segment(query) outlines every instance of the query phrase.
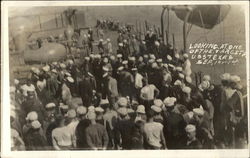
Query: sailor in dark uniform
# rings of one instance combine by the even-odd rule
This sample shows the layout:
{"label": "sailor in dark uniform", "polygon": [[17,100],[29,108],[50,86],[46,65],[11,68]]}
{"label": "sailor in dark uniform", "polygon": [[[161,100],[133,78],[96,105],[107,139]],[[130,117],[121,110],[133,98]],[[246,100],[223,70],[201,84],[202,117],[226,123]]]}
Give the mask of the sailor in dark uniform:
{"label": "sailor in dark uniform", "polygon": [[198,139],[196,137],[196,129],[195,125],[190,124],[188,125],[187,125],[185,129],[187,134],[186,149],[202,149],[202,145]]}

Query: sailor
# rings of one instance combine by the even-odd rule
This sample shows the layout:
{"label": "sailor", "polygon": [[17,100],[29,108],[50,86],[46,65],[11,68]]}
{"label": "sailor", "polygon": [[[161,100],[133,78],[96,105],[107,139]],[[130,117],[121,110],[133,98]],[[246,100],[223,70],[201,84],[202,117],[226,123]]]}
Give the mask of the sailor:
{"label": "sailor", "polygon": [[142,103],[145,107],[146,113],[148,112],[151,106],[152,104],[153,106],[153,101],[159,94],[159,90],[155,87],[156,86],[152,84],[148,84],[148,82],[146,78],[144,81],[144,86],[141,90],[140,94],[140,98]]}
{"label": "sailor", "polygon": [[26,146],[26,150],[46,150],[47,146],[47,142],[43,134],[40,133],[41,125],[39,121],[38,120],[34,120],[36,121],[31,122],[31,128],[28,130],[24,140]]}
{"label": "sailor", "polygon": [[108,145],[109,140],[107,132],[104,126],[96,122],[96,116],[95,112],[88,112],[87,117],[90,121],[90,125],[86,128],[86,138],[87,144],[90,150],[106,150]]}
{"label": "sailor", "polygon": [[76,137],[75,132],[76,134],[76,128],[79,122],[79,121],[76,117],[76,113],[75,109],[70,109],[67,113],[65,123],[66,127],[68,132],[70,133],[73,147],[74,149],[76,146]]}
{"label": "sailor", "polygon": [[166,140],[167,140],[166,142],[168,149],[179,149],[183,148],[184,144],[185,137],[185,133],[184,129],[186,125],[182,115],[175,112],[174,113],[174,109],[176,104],[176,98],[172,97],[168,97],[164,99],[164,103],[166,110],[167,111],[164,111],[165,116],[164,126],[164,135]]}
{"label": "sailor", "polygon": [[87,108],[84,106],[79,106],[76,110],[79,121],[78,125],[76,127],[76,139],[77,149],[86,149],[88,148],[86,140],[86,128],[89,126],[90,122],[87,118],[86,116],[87,112]]}
{"label": "sailor", "polygon": [[116,102],[118,98],[118,89],[117,80],[115,78],[111,77],[112,76],[108,73],[105,73],[103,76],[105,80],[104,85],[105,85],[105,89],[107,96],[107,97],[112,108],[114,108]]}
{"label": "sailor", "polygon": [[163,132],[163,125],[160,123],[154,121],[154,115],[155,115],[153,110],[149,110],[148,113],[148,121],[144,126],[145,137],[146,137],[145,141],[146,149],[166,149],[166,144]]}
{"label": "sailor", "polygon": [[97,89],[96,88],[96,81],[94,77],[91,73],[87,72],[86,71],[82,77],[82,79],[79,83],[79,94],[82,100],[82,103],[87,107],[89,107],[91,104],[93,96],[93,90]]}
{"label": "sailor", "polygon": [[196,129],[195,125],[189,124],[185,127],[185,128],[187,135],[186,149],[202,149],[202,145],[198,139],[196,137]]}
{"label": "sailor", "polygon": [[58,116],[57,119],[57,128],[55,128],[52,132],[52,136],[53,148],[56,150],[71,150],[73,146],[73,141],[72,136],[70,132],[68,127],[66,126],[65,125],[65,118],[62,116]]}
{"label": "sailor", "polygon": [[[114,131],[115,137],[114,141],[115,145],[115,149],[122,149],[127,150],[131,149],[131,136],[132,130],[134,126],[134,121],[129,118],[128,115],[128,111],[127,107],[121,107],[117,109],[117,112],[119,116],[119,118],[115,124],[114,127]],[[125,103],[120,104],[123,105],[125,105]],[[127,98],[123,99],[124,100]]]}
{"label": "sailor", "polygon": [[106,122],[105,122],[103,117],[104,113],[104,109],[101,107],[97,107],[95,108],[96,118],[96,122],[104,126],[105,128],[106,126]]}

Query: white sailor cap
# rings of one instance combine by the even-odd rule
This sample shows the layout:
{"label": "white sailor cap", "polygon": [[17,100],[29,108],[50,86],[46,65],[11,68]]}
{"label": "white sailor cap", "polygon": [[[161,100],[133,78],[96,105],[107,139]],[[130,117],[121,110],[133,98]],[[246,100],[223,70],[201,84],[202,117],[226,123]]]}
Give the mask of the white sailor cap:
{"label": "white sailor cap", "polygon": [[48,103],[45,107],[46,109],[47,107],[47,109],[56,107],[55,103]]}
{"label": "white sailor cap", "polygon": [[37,120],[36,120],[31,123],[31,127],[34,129],[39,129],[41,126],[40,122]]}
{"label": "white sailor cap", "polygon": [[175,105],[176,99],[175,97],[168,97],[164,99],[164,103],[167,107],[171,107]]}
{"label": "white sailor cap", "polygon": [[123,107],[127,107],[128,103],[128,102],[127,98],[123,97],[120,97],[117,102],[119,106]]}
{"label": "white sailor cap", "polygon": [[179,53],[176,53],[175,56],[175,58],[179,59],[180,57]]}
{"label": "white sailor cap", "polygon": [[185,127],[185,131],[188,132],[192,132],[196,131],[196,129],[195,125],[189,124]]}
{"label": "white sailor cap", "polygon": [[111,59],[109,60],[115,60],[115,56],[113,55],[112,54],[109,58]]}
{"label": "white sailor cap", "polygon": [[108,76],[108,72],[107,72],[103,74],[103,78],[107,77]]}
{"label": "white sailor cap", "polygon": [[50,69],[49,65],[44,66],[43,69],[42,67],[43,71],[48,72]]}
{"label": "white sailor cap", "polygon": [[158,46],[161,44],[157,41],[155,41],[155,45]]}
{"label": "white sailor cap", "polygon": [[182,84],[183,83],[179,80],[176,80],[174,83],[174,85],[178,85],[181,86]]}
{"label": "white sailor cap", "polygon": [[103,66],[103,69],[102,67],[103,71],[108,72],[109,70],[110,69],[106,66]]}
{"label": "white sailor cap", "polygon": [[33,73],[36,68],[35,67],[31,67],[31,70]]}
{"label": "white sailor cap", "polygon": [[64,72],[64,74],[68,77],[72,76],[71,75],[69,72]]}
{"label": "white sailor cap", "polygon": [[59,107],[64,110],[70,109],[69,108],[69,106],[62,103],[61,102]]}
{"label": "white sailor cap", "polygon": [[37,112],[33,111],[32,111],[28,113],[26,119],[26,120],[33,121],[38,119],[38,115]]}
{"label": "white sailor cap", "polygon": [[145,114],[145,109],[144,105],[138,105],[136,112],[139,113]]}
{"label": "white sailor cap", "polygon": [[99,112],[100,113],[104,112],[104,109],[100,107],[96,107],[95,110],[95,112]]}
{"label": "white sailor cap", "polygon": [[128,113],[134,113],[135,111],[133,109],[129,108],[127,109]]}
{"label": "white sailor cap", "polygon": [[19,80],[18,79],[14,79],[14,84],[17,85],[19,84]]}
{"label": "white sailor cap", "polygon": [[186,86],[182,88],[182,91],[187,94],[190,94],[191,92],[191,88]]}
{"label": "white sailor cap", "polygon": [[122,58],[122,54],[117,54],[117,58]]}
{"label": "white sailor cap", "polygon": [[99,59],[101,58],[101,55],[100,54],[96,54],[96,56],[95,57]]}
{"label": "white sailor cap", "polygon": [[182,67],[178,67],[180,66],[176,67],[176,70],[180,72],[184,71],[183,70]]}
{"label": "white sailor cap", "polygon": [[56,69],[52,69],[51,72],[56,73],[57,73],[57,70]]}
{"label": "white sailor cap", "polygon": [[69,59],[68,61],[67,59],[67,63],[71,65],[74,63],[73,60]]}
{"label": "white sailor cap", "polygon": [[190,76],[186,76],[186,78],[185,78],[188,83],[192,83],[192,78]]}
{"label": "white sailor cap", "polygon": [[155,105],[152,105],[151,108],[152,110],[158,113],[160,113],[162,110],[163,109]]}
{"label": "white sailor cap", "polygon": [[194,112],[192,111],[190,111],[186,113],[189,119],[193,118],[194,114]]}
{"label": "white sailor cap", "polygon": [[101,105],[109,104],[109,100],[107,99],[101,99],[100,104]]}
{"label": "white sailor cap", "polygon": [[149,56],[150,58],[155,60],[156,58],[154,54],[150,54]]}
{"label": "white sailor cap", "polygon": [[124,65],[128,64],[128,62],[129,61],[125,60],[121,63]]}
{"label": "white sailor cap", "polygon": [[156,62],[161,63],[162,63],[162,59],[160,58],[156,60]]}
{"label": "white sailor cap", "polygon": [[148,63],[149,62],[150,63],[154,63],[156,61],[153,59],[149,59]]}
{"label": "white sailor cap", "polygon": [[168,64],[168,66],[174,69],[175,69],[175,66],[172,64]]}
{"label": "white sailor cap", "polygon": [[184,53],[183,56],[184,58],[188,58],[188,54],[186,53]]}
{"label": "white sailor cap", "polygon": [[198,108],[194,108],[193,110],[194,114],[198,115],[199,116],[203,116],[205,112],[202,107]]}
{"label": "white sailor cap", "polygon": [[104,63],[108,63],[108,58],[105,57],[103,60]]}
{"label": "white sailor cap", "polygon": [[63,63],[61,63],[60,66],[62,69],[66,68],[66,65]]}
{"label": "white sailor cap", "polygon": [[178,75],[180,79],[184,79],[185,77],[183,73],[179,73]]}
{"label": "white sailor cap", "polygon": [[173,58],[169,55],[167,55],[167,59],[171,61],[172,59]]}
{"label": "white sailor cap", "polygon": [[124,68],[125,67],[121,66],[118,68],[118,71],[122,71]]}
{"label": "white sailor cap", "polygon": [[88,107],[88,112],[95,112],[95,108],[93,105],[91,106]]}
{"label": "white sailor cap", "polygon": [[208,81],[212,80],[211,79],[210,75],[204,75],[203,78],[203,80]]}
{"label": "white sailor cap", "polygon": [[76,110],[77,114],[82,115],[86,114],[87,112],[87,111],[86,107],[82,106],[78,106]]}
{"label": "white sailor cap", "polygon": [[90,57],[86,56],[84,59],[88,61],[90,60]]}
{"label": "white sailor cap", "polygon": [[67,80],[71,83],[74,83],[74,79],[73,78],[69,76],[68,78],[67,76]]}
{"label": "white sailor cap", "polygon": [[152,68],[157,68],[158,66],[156,62],[152,63],[152,67],[151,65]]}
{"label": "white sailor cap", "polygon": [[38,68],[36,68],[32,71],[37,75],[39,75],[40,71]]}
{"label": "white sailor cap", "polygon": [[225,73],[220,76],[221,80],[225,80],[229,81],[231,79],[231,75],[229,73]]}
{"label": "white sailor cap", "polygon": [[205,80],[201,82],[200,87],[204,90],[209,88],[210,86],[210,82],[206,80]]}
{"label": "white sailor cap", "polygon": [[155,106],[162,107],[163,105],[163,103],[161,99],[156,99],[153,101]]}
{"label": "white sailor cap", "polygon": [[139,69],[135,68],[130,69],[133,71],[137,71]]}
{"label": "white sailor cap", "polygon": [[241,81],[240,77],[236,75],[233,75],[230,77],[230,81],[236,83],[237,83]]}
{"label": "white sailor cap", "polygon": [[143,61],[143,57],[141,56],[139,56],[138,61],[142,61],[141,62]]}
{"label": "white sailor cap", "polygon": [[136,59],[133,55],[130,59],[131,61],[135,61]]}

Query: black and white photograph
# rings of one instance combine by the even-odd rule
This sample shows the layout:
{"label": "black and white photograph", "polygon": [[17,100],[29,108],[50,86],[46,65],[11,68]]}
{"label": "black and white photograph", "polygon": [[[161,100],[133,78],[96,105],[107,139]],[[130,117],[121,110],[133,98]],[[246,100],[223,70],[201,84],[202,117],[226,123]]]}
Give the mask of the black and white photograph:
{"label": "black and white photograph", "polygon": [[[228,150],[242,149],[249,150],[249,73],[248,65],[249,61],[249,3],[215,3],[201,4],[195,1],[190,4],[186,2],[180,3],[130,3],[115,5],[106,2],[88,5],[83,2],[79,5],[67,4],[62,1],[60,5],[50,5],[49,1],[41,5],[27,5],[30,3],[15,3],[5,6],[4,27],[4,41],[2,55],[2,94],[5,101],[2,105],[2,128],[8,128],[8,138],[2,136],[2,140],[9,140],[10,152],[29,151],[94,151],[136,151],[141,153],[145,150],[175,151]],[[6,141],[1,141],[3,147]]]}

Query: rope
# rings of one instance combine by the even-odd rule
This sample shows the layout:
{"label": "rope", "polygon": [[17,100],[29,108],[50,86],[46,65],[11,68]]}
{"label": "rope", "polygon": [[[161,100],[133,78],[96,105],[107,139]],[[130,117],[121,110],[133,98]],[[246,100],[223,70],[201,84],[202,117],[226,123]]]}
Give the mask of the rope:
{"label": "rope", "polygon": [[[201,13],[200,9],[199,12],[199,13],[201,21],[203,27],[204,28],[205,28],[203,19]],[[207,37],[205,33],[205,30],[203,29],[204,31],[203,30],[205,37],[204,35],[206,42],[208,41],[207,38]]]}
{"label": "rope", "polygon": [[194,24],[190,24],[187,32],[187,36],[189,35],[189,31],[190,32],[193,25]]}

